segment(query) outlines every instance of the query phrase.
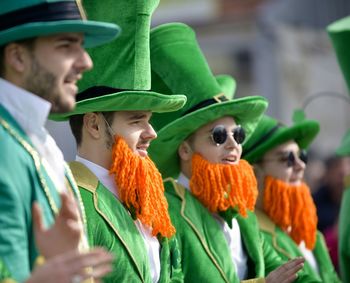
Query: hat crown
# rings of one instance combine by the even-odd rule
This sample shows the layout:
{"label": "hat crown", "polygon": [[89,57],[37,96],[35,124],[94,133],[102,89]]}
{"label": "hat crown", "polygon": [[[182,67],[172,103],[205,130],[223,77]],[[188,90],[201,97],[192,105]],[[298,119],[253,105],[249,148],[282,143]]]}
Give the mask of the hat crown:
{"label": "hat crown", "polygon": [[[187,97],[187,103],[183,108],[175,112],[167,114],[168,121],[174,120],[210,103],[226,101],[234,96],[234,92],[231,93],[230,97],[226,96],[219,83],[213,74],[201,49],[197,41],[195,33],[190,27],[182,23],[171,23],[162,25],[155,28],[151,31],[150,40],[151,63],[152,69],[152,90],[169,94],[174,93],[184,93]],[[156,119],[156,116],[153,120],[154,127],[158,130],[165,124],[163,119]]]}
{"label": "hat crown", "polygon": [[27,8],[32,7],[38,5],[48,3],[46,4],[57,2],[77,2],[74,0],[15,0],[17,1],[11,0],[2,0],[1,3],[1,8],[0,15],[6,14],[12,12],[18,11],[18,10]]}
{"label": "hat crown", "polygon": [[94,20],[101,20],[116,23],[121,27],[122,32],[118,40],[98,48],[93,48],[87,51],[94,62],[94,67],[91,71],[84,73],[84,78],[80,81],[79,86],[81,91],[93,86],[100,85],[121,89],[140,90],[149,90],[151,87],[151,73],[149,43],[150,24],[152,14],[158,5],[160,0],[143,1],[145,0],[124,1],[104,0],[101,6],[101,1],[89,0],[84,0],[84,6],[89,19]]}
{"label": "hat crown", "polygon": [[[222,94],[220,86],[216,80],[197,41],[195,33],[190,27],[185,24],[179,23],[173,23],[169,24],[165,24],[153,29],[150,36],[151,59],[152,69],[163,81],[168,88],[174,93],[186,93],[188,100],[186,105],[181,111],[184,113],[197,104],[207,99],[210,99],[217,95]],[[152,80],[152,90],[157,87],[156,82]]]}

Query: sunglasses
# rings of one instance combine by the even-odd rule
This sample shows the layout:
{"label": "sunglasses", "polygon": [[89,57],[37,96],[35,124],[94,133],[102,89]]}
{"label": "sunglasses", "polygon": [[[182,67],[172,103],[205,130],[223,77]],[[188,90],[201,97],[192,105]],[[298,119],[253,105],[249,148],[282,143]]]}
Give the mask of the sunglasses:
{"label": "sunglasses", "polygon": [[[211,133],[211,138],[214,143],[218,146],[223,144],[227,141],[228,133],[224,125],[218,125],[213,128],[213,129]],[[239,125],[237,127],[232,130],[232,135],[237,144],[241,144],[244,142],[245,138],[245,132],[243,128]]]}
{"label": "sunglasses", "polygon": [[[296,155],[293,151],[289,151],[284,154],[278,159],[277,159],[279,162],[287,164],[287,167],[294,167],[296,164]],[[305,150],[301,150],[298,155],[298,158],[305,164],[307,164],[308,160],[307,152]],[[266,159],[263,161],[274,161],[272,160],[266,160]]]}

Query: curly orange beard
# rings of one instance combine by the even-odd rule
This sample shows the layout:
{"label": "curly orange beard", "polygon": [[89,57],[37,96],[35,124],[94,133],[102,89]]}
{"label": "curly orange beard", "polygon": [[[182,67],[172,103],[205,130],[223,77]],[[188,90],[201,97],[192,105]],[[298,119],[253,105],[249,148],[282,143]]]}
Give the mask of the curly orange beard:
{"label": "curly orange beard", "polygon": [[289,234],[296,244],[300,244],[303,240],[307,248],[311,250],[314,248],[316,242],[317,224],[317,215],[316,208],[311,195],[309,187],[304,182],[296,186],[288,184],[282,181],[269,176],[265,177],[265,184],[263,198],[263,206],[266,213],[280,228],[286,231],[291,228]]}
{"label": "curly orange beard", "polygon": [[192,160],[192,176],[190,180],[190,186],[192,194],[198,198],[204,206],[205,206],[212,212],[220,212],[225,211],[229,208],[235,208],[242,216],[247,217],[247,209],[253,211],[258,193],[257,186],[257,182],[251,165],[246,160],[240,160],[238,165],[213,164],[207,161],[198,154],[194,154]]}
{"label": "curly orange beard", "polygon": [[152,161],[148,156],[144,158],[134,154],[125,141],[119,137],[116,138],[112,151],[112,165],[110,169],[110,174],[114,174],[115,181],[118,189],[118,193],[121,200],[132,213],[135,213],[136,218],[140,220],[144,224],[152,228],[152,235],[156,236],[160,234],[164,237],[170,237],[175,234],[175,229],[171,222],[168,212],[168,204],[164,194],[164,188],[162,178],[160,173]]}

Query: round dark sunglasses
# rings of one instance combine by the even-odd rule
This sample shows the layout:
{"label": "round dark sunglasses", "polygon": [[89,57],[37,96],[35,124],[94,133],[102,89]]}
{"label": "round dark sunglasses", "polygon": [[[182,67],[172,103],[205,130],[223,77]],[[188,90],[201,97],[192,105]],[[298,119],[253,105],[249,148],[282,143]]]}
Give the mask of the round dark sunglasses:
{"label": "round dark sunglasses", "polygon": [[[218,146],[223,144],[227,141],[228,133],[224,125],[217,125],[212,129],[211,136],[212,141]],[[244,142],[245,138],[245,132],[243,128],[239,125],[237,127],[232,130],[232,135],[237,144],[241,144]]]}
{"label": "round dark sunglasses", "polygon": [[[292,151],[287,151],[289,152],[285,152],[281,157],[276,160],[280,161],[278,162],[285,163],[289,169],[289,167],[294,167],[296,163],[296,154]],[[298,158],[305,164],[307,164],[308,160],[307,152],[305,150],[301,150],[298,155]],[[263,161],[271,161],[266,159]]]}

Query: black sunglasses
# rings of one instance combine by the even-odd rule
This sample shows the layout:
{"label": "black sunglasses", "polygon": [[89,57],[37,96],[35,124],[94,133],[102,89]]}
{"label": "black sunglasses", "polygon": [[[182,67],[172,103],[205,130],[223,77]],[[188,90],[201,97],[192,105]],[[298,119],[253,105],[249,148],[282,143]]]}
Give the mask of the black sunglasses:
{"label": "black sunglasses", "polygon": [[[290,167],[294,167],[296,163],[296,156],[294,152],[293,151],[289,151],[284,154],[278,159],[277,160],[283,163],[286,163],[288,168]],[[308,160],[307,152],[305,150],[301,150],[298,155],[299,159],[305,164],[307,164]],[[266,159],[263,161],[273,161],[271,160],[266,160]]]}
{"label": "black sunglasses", "polygon": [[[227,141],[228,134],[224,125],[218,125],[213,128],[213,129],[211,133],[211,138],[214,143],[218,146],[223,144]],[[237,144],[241,144],[244,142],[245,138],[245,132],[243,128],[239,125],[237,127],[232,130],[232,133],[233,137]]]}

